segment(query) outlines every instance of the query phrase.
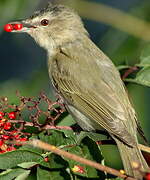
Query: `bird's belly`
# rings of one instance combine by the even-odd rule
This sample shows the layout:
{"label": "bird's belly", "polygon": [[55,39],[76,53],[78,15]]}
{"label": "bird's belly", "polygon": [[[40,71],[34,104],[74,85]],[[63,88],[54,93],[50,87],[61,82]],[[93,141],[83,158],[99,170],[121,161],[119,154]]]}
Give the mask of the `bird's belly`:
{"label": "bird's belly", "polygon": [[67,105],[67,109],[68,111],[72,116],[80,127],[84,130],[89,131],[102,130],[103,128],[98,124],[92,121],[87,117],[79,111],[74,107],[71,105]]}

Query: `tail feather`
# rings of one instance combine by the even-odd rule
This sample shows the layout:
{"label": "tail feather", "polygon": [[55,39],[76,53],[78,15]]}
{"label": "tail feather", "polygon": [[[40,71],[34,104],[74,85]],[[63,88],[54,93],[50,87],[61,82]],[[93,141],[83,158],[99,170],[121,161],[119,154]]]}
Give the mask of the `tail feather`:
{"label": "tail feather", "polygon": [[139,148],[138,149],[138,145],[134,147],[131,147],[125,144],[119,140],[115,138],[114,138],[117,144],[121,157],[125,171],[127,175],[133,176],[133,177],[138,179],[141,180],[143,179],[143,176],[140,171],[134,169],[133,166],[133,162],[137,162],[139,164],[140,168],[142,171],[146,171],[148,170],[148,166]]}

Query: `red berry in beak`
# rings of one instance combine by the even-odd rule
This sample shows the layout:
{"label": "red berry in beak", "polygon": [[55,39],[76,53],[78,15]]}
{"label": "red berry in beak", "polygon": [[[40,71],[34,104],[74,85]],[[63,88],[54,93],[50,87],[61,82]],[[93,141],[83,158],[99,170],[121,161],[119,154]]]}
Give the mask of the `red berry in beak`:
{"label": "red berry in beak", "polygon": [[13,30],[13,26],[11,24],[7,24],[4,26],[4,30],[7,32],[11,32]]}
{"label": "red berry in beak", "polygon": [[23,25],[21,24],[14,24],[13,27],[13,29],[17,30],[21,30],[23,27]]}

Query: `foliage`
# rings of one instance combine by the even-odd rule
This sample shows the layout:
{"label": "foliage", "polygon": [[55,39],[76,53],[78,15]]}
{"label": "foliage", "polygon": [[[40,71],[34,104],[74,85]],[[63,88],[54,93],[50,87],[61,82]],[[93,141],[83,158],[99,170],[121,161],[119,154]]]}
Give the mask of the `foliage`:
{"label": "foliage", "polygon": [[[17,143],[35,138],[51,144],[72,153],[91,160],[104,164],[105,160],[102,154],[101,146],[95,142],[103,137],[101,135],[86,132],[86,133],[81,132],[80,135],[75,134],[74,129],[67,129],[66,127],[73,125],[75,122],[68,115],[63,116],[64,112],[64,108],[59,99],[55,102],[53,102],[44,94],[43,93],[37,98],[28,98],[18,95],[20,100],[20,104],[14,105],[10,105],[6,97],[1,98],[0,114],[1,122],[0,149],[1,147],[0,162],[0,167],[1,171],[0,175],[0,179],[14,179],[12,178],[21,179],[42,179],[43,176],[46,179],[78,179],[106,179],[106,173],[97,171],[96,169],[63,157],[61,157],[50,152],[29,146],[30,145],[17,146]],[[137,67],[136,69],[123,65],[117,68],[124,72],[124,81],[132,82],[147,86],[150,86],[150,82],[149,73],[150,65],[149,61],[150,47],[146,47],[141,54],[139,63],[134,65],[133,67]],[[13,146],[9,147],[8,140],[15,140],[16,142]],[[131,75],[134,74],[134,79]],[[35,127],[34,130],[30,127]],[[136,73],[133,73],[135,69]]]}
{"label": "foliage", "polygon": [[[36,138],[70,152],[103,164],[107,164],[108,162],[104,154],[102,145],[99,145],[95,142],[100,139],[107,139],[107,137],[102,135],[81,132],[80,134],[71,130],[55,128],[54,125],[65,127],[71,126],[75,124],[74,120],[64,112],[55,122],[55,124],[45,124],[45,119],[47,116],[36,117],[40,120],[40,125],[34,124],[34,128],[30,126],[24,126],[27,128],[20,129],[18,134],[12,134],[11,132],[15,126],[10,127],[5,125],[8,120],[13,125],[17,123],[12,120],[19,120],[16,117],[20,118],[18,110],[17,113],[15,119],[9,117],[9,113],[17,111],[11,108],[3,110],[5,113],[5,119],[4,123],[1,127],[4,131],[6,136],[4,136],[0,135],[1,140],[6,143],[1,143],[0,166],[0,180],[18,179],[22,180],[25,179],[30,180],[39,179],[47,179],[49,180],[57,178],[61,180],[72,180],[101,179],[120,180],[120,178],[116,178],[99,171],[95,169],[65,158],[66,157],[60,157],[52,153],[26,145],[20,147],[16,145],[7,144],[6,135],[11,137],[9,140],[13,140],[22,141],[22,138],[28,138],[23,140]],[[118,67],[126,84],[126,85],[135,84],[150,87],[150,46],[146,47],[139,58],[139,62],[133,62],[134,57],[138,59],[139,48],[143,45],[139,39],[131,38],[127,34],[123,35],[119,31],[114,36],[114,30],[108,34],[105,34],[106,39],[104,39],[105,43],[103,49],[107,51],[109,47],[108,53],[112,59],[121,59],[122,61]],[[26,95],[32,95],[36,96],[38,90],[44,87],[48,80],[44,77],[45,73],[41,72],[39,74],[35,74],[28,84],[24,81],[22,82],[13,80],[4,84],[0,87],[1,93],[2,93],[11,97],[11,102],[18,105],[15,108],[19,105],[13,93],[17,88]],[[1,24],[10,20],[22,17],[29,14],[35,7],[39,3],[36,0],[32,5],[25,0],[14,0],[13,3],[8,0],[0,2],[1,16]],[[21,109],[23,123],[20,123],[20,126],[26,122],[31,125],[33,118],[29,119],[31,113],[36,112],[27,108],[23,110]],[[113,149],[109,148],[107,152],[109,157],[114,156]],[[131,60],[133,61],[129,63],[123,63],[123,58],[127,58],[129,62]],[[43,128],[42,124],[46,125],[53,127],[52,129]],[[45,111],[49,113],[46,108],[44,102],[41,106]],[[12,8],[11,13],[7,13],[8,5]],[[43,78],[39,83],[38,77]],[[118,51],[111,55],[111,51],[114,51]],[[19,130],[17,125],[15,130]],[[73,3],[77,6],[77,2]],[[13,151],[15,147],[17,150]],[[116,161],[116,155],[115,157],[115,163]],[[112,48],[112,43],[114,44]]]}

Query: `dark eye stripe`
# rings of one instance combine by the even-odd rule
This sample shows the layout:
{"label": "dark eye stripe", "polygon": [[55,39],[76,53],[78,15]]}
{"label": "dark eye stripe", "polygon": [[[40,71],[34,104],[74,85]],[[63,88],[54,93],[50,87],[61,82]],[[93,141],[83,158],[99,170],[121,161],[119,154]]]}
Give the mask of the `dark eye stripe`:
{"label": "dark eye stripe", "polygon": [[50,22],[46,19],[43,19],[41,22],[42,27],[43,26],[47,26],[49,23]]}

